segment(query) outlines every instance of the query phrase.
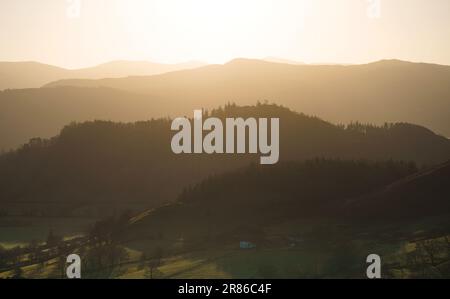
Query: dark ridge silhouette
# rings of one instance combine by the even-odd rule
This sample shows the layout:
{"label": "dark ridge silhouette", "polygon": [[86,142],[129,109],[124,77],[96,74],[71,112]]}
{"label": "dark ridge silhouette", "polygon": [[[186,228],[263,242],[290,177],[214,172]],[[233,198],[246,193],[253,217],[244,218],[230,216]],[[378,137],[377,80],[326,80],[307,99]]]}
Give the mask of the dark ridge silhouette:
{"label": "dark ridge silhouette", "polygon": [[396,60],[386,60],[363,65],[294,65],[247,59],[236,59],[224,65],[212,65],[201,68],[147,77],[135,77],[115,79],[87,80],[65,80],[48,84],[47,87],[63,86],[108,87],[147,94],[164,100],[169,103],[176,103],[175,109],[164,113],[175,113],[182,114],[197,107],[213,108],[227,101],[233,101],[241,105],[250,105],[259,100],[268,100],[311,115],[315,115],[335,123],[346,123],[357,120],[381,125],[386,121],[413,123],[427,127],[440,134],[450,137],[450,119],[447,114],[450,109],[450,66],[407,62]]}
{"label": "dark ridge silhouette", "polygon": [[352,213],[355,217],[376,223],[376,222],[409,219],[420,219],[426,216],[433,216],[450,214],[450,188],[448,188],[450,181],[450,160],[448,162],[428,168],[422,171],[406,177],[377,191],[349,201],[346,205],[345,210]]}
{"label": "dark ridge silhouette", "polygon": [[64,126],[75,121],[80,122],[96,120],[112,120],[120,122],[127,122],[150,119],[162,115],[155,107],[159,107],[163,110],[169,110],[170,106],[154,97],[143,96],[124,91],[107,88],[79,88],[69,87],[67,88],[43,89],[9,90],[0,92],[0,137],[0,150],[7,150],[16,148],[21,145],[36,137],[49,138],[57,135]]}
{"label": "dark ridge silhouette", "polygon": [[249,228],[261,229],[282,223],[292,223],[299,220],[313,220],[320,223],[321,219],[333,220],[339,223],[360,225],[364,223],[376,228],[379,224],[418,223],[432,217],[444,217],[450,214],[450,193],[447,187],[450,182],[450,162],[418,172],[414,164],[390,161],[386,162],[375,162],[314,159],[301,163],[289,162],[266,168],[255,165],[233,172],[217,176],[212,176],[198,184],[185,189],[176,204],[172,204],[143,213],[131,219],[125,238],[129,240],[144,239],[159,233],[172,238],[186,237],[196,240],[206,239],[217,240]]}
{"label": "dark ridge silhouette", "polygon": [[[117,79],[60,81],[49,85],[55,88],[0,91],[0,132],[3,137],[0,141],[0,151],[15,148],[35,137],[48,138],[57,134],[64,125],[73,121],[81,122],[95,119],[115,121],[139,121],[154,117],[190,115],[194,109],[203,108],[211,109],[230,101],[243,105],[253,105],[258,101],[268,100],[311,115],[315,115],[334,123],[346,123],[357,121],[381,125],[387,122],[401,122],[414,123],[428,128],[441,135],[450,137],[450,119],[447,114],[450,109],[450,66],[411,63],[393,60],[379,62],[366,65],[334,66],[291,65],[244,59],[236,59],[225,65],[217,65],[147,77],[132,77]],[[80,87],[61,87],[61,85],[71,85]],[[114,93],[111,88],[123,90]]]}
{"label": "dark ridge silhouette", "polygon": [[[185,186],[196,183],[210,175],[234,170],[254,162],[259,163],[260,155],[174,155],[170,147],[173,134],[170,129],[171,119],[156,119],[150,121],[131,123],[119,123],[99,121],[72,124],[65,127],[58,136],[51,139],[34,139],[17,150],[0,155],[0,201],[4,203],[37,202],[82,204],[101,203],[147,203],[152,206],[173,201]],[[348,159],[395,160],[414,161],[420,165],[441,163],[450,159],[450,141],[424,128],[407,124],[395,124],[379,127],[355,123],[346,127],[333,125],[320,119],[293,112],[286,108],[274,105],[259,104],[255,106],[240,107],[233,105],[211,111],[207,115],[223,119],[227,117],[280,117],[280,161],[302,161],[316,157]]]}
{"label": "dark ridge silhouette", "polygon": [[371,192],[417,171],[414,163],[390,162],[375,162],[332,160],[315,159],[302,162],[286,162],[270,167],[264,167],[253,165],[234,172],[211,177],[185,190],[181,195],[177,203],[151,210],[136,217],[131,220],[131,228],[127,233],[128,238],[142,238],[162,232],[166,237],[177,238],[182,236],[191,238],[216,237],[247,227],[259,228],[300,219],[317,219],[337,217],[346,199]]}

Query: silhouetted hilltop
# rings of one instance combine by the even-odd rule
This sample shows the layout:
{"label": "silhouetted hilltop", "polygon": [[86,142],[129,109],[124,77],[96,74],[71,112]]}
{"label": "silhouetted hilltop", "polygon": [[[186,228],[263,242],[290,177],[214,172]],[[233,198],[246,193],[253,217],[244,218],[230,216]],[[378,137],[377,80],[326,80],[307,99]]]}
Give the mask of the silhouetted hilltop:
{"label": "silhouetted hilltop", "polygon": [[311,115],[315,115],[336,123],[346,123],[357,120],[370,123],[381,124],[385,122],[407,122],[425,126],[441,134],[450,136],[450,119],[446,116],[450,108],[450,66],[419,63],[413,63],[395,60],[386,60],[363,65],[294,65],[247,59],[236,59],[224,65],[213,65],[196,69],[148,77],[138,77],[115,79],[89,80],[65,80],[48,84],[47,87],[64,86],[99,86],[117,88],[151,95],[163,99],[169,103],[176,103],[177,112],[185,112],[197,107],[212,108],[230,100],[242,105],[252,104],[259,100],[268,100]]}
{"label": "silhouetted hilltop", "polygon": [[[170,129],[171,122],[168,118],[132,123],[119,123],[100,121],[71,124],[65,127],[58,136],[49,140],[35,139],[19,149],[0,156],[0,200],[4,202],[69,202],[74,203],[111,202],[129,203],[134,202],[164,203],[175,199],[185,186],[196,183],[210,175],[237,169],[253,162],[259,163],[260,155],[174,155],[170,147],[173,134]],[[210,111],[209,115],[221,118],[232,117],[280,117],[280,161],[301,161],[317,157],[348,159],[395,160],[414,161],[420,164],[436,164],[450,159],[450,141],[420,127],[406,124],[397,124],[377,127],[355,123],[347,127],[335,126],[320,119],[293,112],[279,105],[259,105],[242,107],[231,105]]]}
{"label": "silhouetted hilltop", "polygon": [[[119,121],[139,121],[154,117],[190,115],[194,109],[203,107],[211,109],[230,101],[243,105],[252,105],[258,101],[269,100],[311,115],[316,115],[334,123],[346,123],[357,121],[382,125],[386,122],[407,122],[424,126],[446,137],[450,136],[450,121],[446,112],[450,110],[450,93],[447,87],[450,86],[450,67],[390,60],[365,65],[343,66],[330,66],[292,65],[245,59],[236,59],[225,65],[215,65],[149,77],[142,76],[117,79],[59,81],[48,86],[73,85],[81,88],[65,87],[32,90],[11,90],[0,92],[0,131],[7,132],[0,140],[0,150],[14,148],[34,137],[48,138],[55,135],[63,126],[72,121],[82,122],[93,119]],[[122,62],[103,65],[99,68],[113,69]],[[125,63],[138,71],[140,63]],[[105,85],[107,88],[91,88]],[[123,90],[112,92],[111,88]],[[102,102],[98,106],[91,103]],[[43,79],[46,72],[41,72]]]}
{"label": "silhouetted hilltop", "polygon": [[446,163],[429,168],[402,179],[381,189],[376,192],[351,200],[346,206],[346,211],[369,221],[401,220],[404,219],[420,219],[426,216],[432,216],[450,214],[450,190],[448,187],[450,183],[450,161]]}
{"label": "silhouetted hilltop", "polygon": [[127,122],[150,119],[162,115],[155,107],[165,110],[169,110],[170,106],[154,97],[143,96],[124,91],[107,88],[81,88],[68,87],[64,88],[42,89],[8,90],[0,92],[0,151],[12,149],[26,143],[32,138],[38,137],[43,138],[49,138],[57,135],[64,126],[72,122],[81,122],[100,119]]}
{"label": "silhouetted hilltop", "polygon": [[199,240],[209,240],[226,241],[226,238],[250,229],[260,232],[265,228],[282,223],[310,220],[321,221],[320,219],[335,220],[342,224],[363,223],[371,225],[390,225],[407,221],[418,223],[428,220],[434,216],[444,217],[450,214],[450,193],[447,187],[450,182],[450,164],[448,163],[418,172],[412,163],[348,161],[315,159],[300,163],[288,162],[265,168],[255,165],[233,172],[217,176],[212,176],[200,183],[186,189],[181,195],[178,202],[145,212],[132,219],[124,237],[129,240],[144,239],[161,234],[171,239],[184,238]]}
{"label": "silhouetted hilltop", "polygon": [[316,159],[299,163],[295,162],[281,163],[271,167],[264,167],[253,165],[234,172],[211,177],[185,190],[177,203],[148,211],[133,218],[126,237],[144,239],[152,235],[162,234],[170,239],[185,238],[214,238],[247,228],[261,229],[270,225],[302,219],[313,219],[334,218],[338,216],[337,210],[344,205],[346,199],[373,191],[417,171],[414,164],[391,162],[372,163],[359,161],[326,160]]}

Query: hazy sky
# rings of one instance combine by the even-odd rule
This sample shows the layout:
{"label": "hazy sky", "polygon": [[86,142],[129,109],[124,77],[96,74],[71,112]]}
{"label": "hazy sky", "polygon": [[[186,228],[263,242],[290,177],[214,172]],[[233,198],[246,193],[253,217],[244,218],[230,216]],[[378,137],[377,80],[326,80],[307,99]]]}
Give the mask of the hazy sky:
{"label": "hazy sky", "polygon": [[438,63],[450,65],[450,0],[153,0],[0,0],[0,61],[37,61],[72,68],[89,66],[116,59],[137,60],[171,63],[193,60],[215,63],[222,63],[236,57],[260,58],[276,57],[311,63],[331,62],[340,63],[362,63],[387,58]]}

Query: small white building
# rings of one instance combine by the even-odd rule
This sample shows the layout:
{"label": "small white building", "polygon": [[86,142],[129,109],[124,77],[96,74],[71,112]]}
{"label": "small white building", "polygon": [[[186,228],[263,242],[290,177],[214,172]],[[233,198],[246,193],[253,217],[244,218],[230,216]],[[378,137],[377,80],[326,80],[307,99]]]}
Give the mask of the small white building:
{"label": "small white building", "polygon": [[250,242],[246,241],[241,241],[240,244],[240,249],[252,249],[256,248],[256,245]]}

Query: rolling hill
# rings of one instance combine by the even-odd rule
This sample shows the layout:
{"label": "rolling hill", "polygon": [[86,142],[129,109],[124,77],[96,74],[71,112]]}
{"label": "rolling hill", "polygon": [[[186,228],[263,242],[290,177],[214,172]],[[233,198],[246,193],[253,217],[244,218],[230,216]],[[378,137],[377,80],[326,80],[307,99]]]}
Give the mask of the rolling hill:
{"label": "rolling hill", "polygon": [[150,119],[162,115],[156,106],[163,110],[169,109],[168,105],[154,97],[143,96],[124,91],[107,88],[79,88],[67,87],[67,88],[10,90],[0,91],[0,151],[14,149],[26,143],[34,137],[47,138],[57,135],[62,128],[72,122],[82,122],[100,119],[127,122]]}
{"label": "rolling hill", "polygon": [[380,222],[383,221],[406,219],[420,219],[426,216],[433,216],[445,214],[450,214],[450,189],[445,187],[450,184],[450,161],[449,161],[404,178],[377,191],[349,201],[346,205],[346,210],[367,220]]}
{"label": "rolling hill", "polygon": [[212,65],[201,68],[147,77],[134,77],[115,79],[85,80],[64,80],[51,83],[46,87],[69,86],[109,87],[146,94],[162,99],[169,103],[173,103],[174,110],[160,112],[175,115],[185,114],[199,107],[212,108],[230,100],[242,105],[247,105],[264,100],[287,106],[310,115],[315,115],[335,123],[346,123],[357,120],[370,123],[379,124],[386,122],[407,122],[425,126],[444,136],[450,136],[450,122],[447,111],[450,111],[450,66],[406,62],[395,60],[386,60],[368,64],[344,66],[336,65],[294,65],[255,60],[237,59],[223,65]]}
{"label": "rolling hill", "polygon": [[[147,203],[150,207],[175,200],[184,188],[214,174],[234,170],[254,162],[259,162],[259,155],[174,155],[170,148],[172,135],[169,119],[156,119],[151,121],[132,123],[119,123],[100,121],[72,124],[64,128],[59,135],[49,140],[35,139],[18,150],[0,155],[0,200],[3,204],[10,203],[65,203],[84,206],[95,203],[120,204]],[[395,160],[414,161],[420,165],[441,163],[450,159],[450,141],[422,127],[402,123],[381,127],[377,127],[354,124],[348,127],[336,126],[317,118],[304,115],[279,106],[262,105],[241,107],[232,105],[211,111],[211,115],[222,118],[231,117],[280,117],[280,161],[302,161],[317,157],[347,159]]]}
{"label": "rolling hill", "polygon": [[0,90],[11,89],[38,88],[50,82],[63,79],[78,78],[94,79],[107,78],[115,78],[131,76],[149,76],[174,71],[199,67],[204,64],[197,62],[193,62],[178,64],[162,64],[143,61],[114,61],[88,68],[71,70],[35,62],[0,62]]}
{"label": "rolling hill", "polygon": [[[288,225],[309,221],[319,226],[330,222],[350,225],[355,229],[363,224],[378,228],[389,225],[391,231],[401,223],[417,224],[433,217],[445,217],[450,214],[450,193],[446,187],[450,182],[450,164],[446,163],[420,172],[412,166],[404,163],[388,162],[371,163],[359,161],[327,160],[311,160],[301,163],[289,162],[266,168],[254,165],[240,170],[212,177],[186,190],[179,198],[178,202],[145,212],[131,219],[124,238],[131,241],[148,239],[160,233],[173,241],[182,238],[199,241],[220,242],[239,241],[239,237],[257,241],[260,233],[270,227]],[[443,234],[448,233],[448,227],[442,227]],[[347,199],[359,197],[357,201]]]}
{"label": "rolling hill", "polygon": [[71,77],[67,77],[68,70],[54,66],[33,62],[0,62],[0,90],[26,88],[37,88],[47,83],[52,81]]}
{"label": "rolling hill", "polygon": [[[335,66],[292,65],[249,60],[236,60],[224,65],[218,65],[152,76],[94,80],[72,80],[58,81],[46,86],[51,88],[0,91],[0,150],[9,150],[27,142],[32,137],[48,138],[57,134],[63,126],[73,121],[81,122],[95,119],[117,121],[139,121],[154,117],[190,115],[193,109],[216,107],[230,101],[245,105],[253,105],[258,101],[269,100],[308,114],[318,116],[334,123],[347,123],[358,120],[364,123],[383,124],[387,122],[407,122],[424,126],[446,137],[450,136],[450,121],[447,114],[450,109],[450,67],[397,61],[383,61],[367,65]],[[108,70],[120,62],[99,66]],[[139,64],[124,63],[136,70],[140,69]],[[93,70],[86,70],[86,74],[78,76],[92,76]],[[44,71],[40,71],[42,79],[46,77]],[[53,72],[58,73],[60,69],[53,68]],[[106,70],[99,73],[110,72]]]}

